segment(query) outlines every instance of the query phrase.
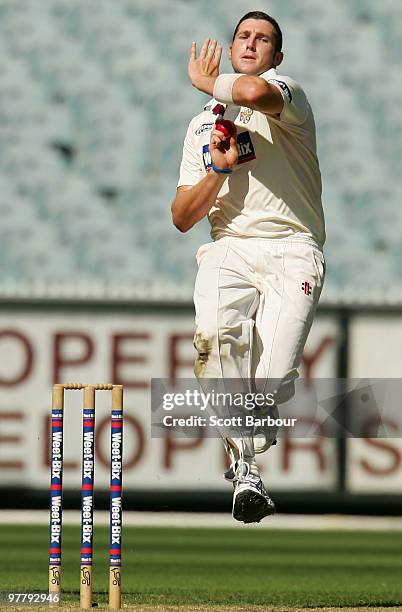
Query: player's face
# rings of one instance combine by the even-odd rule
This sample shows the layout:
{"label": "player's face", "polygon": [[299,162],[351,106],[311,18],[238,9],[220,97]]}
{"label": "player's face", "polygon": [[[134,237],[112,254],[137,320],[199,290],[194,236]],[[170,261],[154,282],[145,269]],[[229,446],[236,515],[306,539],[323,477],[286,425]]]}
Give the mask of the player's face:
{"label": "player's face", "polygon": [[280,64],[284,55],[280,52],[275,52],[275,30],[272,24],[264,20],[248,19],[241,23],[232,44],[229,49],[229,57],[235,72],[252,75],[258,75]]}

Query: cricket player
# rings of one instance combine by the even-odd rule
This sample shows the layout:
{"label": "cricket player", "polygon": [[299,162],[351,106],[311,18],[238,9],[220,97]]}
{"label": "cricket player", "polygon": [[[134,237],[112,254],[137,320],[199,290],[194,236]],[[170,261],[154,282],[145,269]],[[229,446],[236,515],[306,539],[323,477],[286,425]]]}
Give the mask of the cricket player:
{"label": "cricket player", "polygon": [[[191,120],[185,138],[177,192],[172,205],[173,224],[183,233],[207,215],[211,225],[212,242],[202,245],[197,253],[198,272],[194,295],[196,318],[195,346],[198,353],[194,372],[199,380],[214,378],[265,381],[266,389],[275,381],[276,406],[292,397],[297,370],[321,292],[325,273],[325,263],[322,249],[325,239],[325,227],[321,199],[321,179],[317,155],[314,117],[305,93],[299,84],[278,70],[283,59],[281,30],[276,20],[265,13],[256,11],[245,14],[236,27],[228,53],[234,73],[219,74],[222,47],[216,40],[206,39],[198,56],[195,41],[191,47],[188,71],[192,85],[212,98],[198,115]],[[254,454],[267,450],[275,440],[276,432],[268,431],[261,445],[253,435],[225,438],[225,445],[232,459],[232,468],[225,477],[233,482],[233,517],[246,523],[258,522],[276,510],[261,480]]]}

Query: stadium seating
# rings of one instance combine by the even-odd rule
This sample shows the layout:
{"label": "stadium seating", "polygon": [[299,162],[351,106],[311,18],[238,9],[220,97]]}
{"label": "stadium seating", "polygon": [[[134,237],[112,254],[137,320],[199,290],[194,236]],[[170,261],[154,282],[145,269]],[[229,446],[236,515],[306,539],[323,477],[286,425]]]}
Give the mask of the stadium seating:
{"label": "stadium seating", "polygon": [[[4,0],[0,1],[0,175],[1,255],[0,294],[50,292],[62,282],[72,295],[91,283],[95,292],[135,291],[139,294],[190,300],[195,272],[194,255],[199,245],[209,239],[207,221],[183,236],[171,226],[170,203],[174,195],[186,122],[201,108],[206,98],[189,85],[186,73],[188,50],[193,38],[199,45],[207,34],[229,43],[235,21],[256,5],[248,0],[232,0],[230,15],[226,3],[147,0]],[[402,4],[391,0],[341,0],[327,4],[317,0],[289,3],[272,0],[269,10],[278,18],[284,33],[285,60],[282,69],[304,85],[315,111],[320,161],[323,173],[327,234],[326,252],[328,271],[324,297],[330,302],[376,299],[386,296],[402,273],[402,242],[398,231],[401,212],[402,113],[400,75],[402,60]],[[371,288],[375,276],[375,294]]]}

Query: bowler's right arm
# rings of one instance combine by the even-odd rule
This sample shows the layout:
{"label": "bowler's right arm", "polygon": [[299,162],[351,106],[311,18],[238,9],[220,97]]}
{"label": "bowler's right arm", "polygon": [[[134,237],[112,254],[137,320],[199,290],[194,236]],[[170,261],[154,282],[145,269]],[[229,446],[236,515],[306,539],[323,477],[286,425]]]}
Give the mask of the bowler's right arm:
{"label": "bowler's right arm", "polygon": [[[184,143],[179,185],[176,192],[176,196],[171,206],[173,223],[181,232],[186,232],[207,215],[211,207],[215,204],[218,194],[229,174],[216,172],[212,170],[200,179],[202,169],[194,146],[191,140],[192,124],[190,124]],[[214,129],[211,134],[211,138],[209,147],[212,163],[219,168],[230,171],[238,162],[238,153],[235,127],[233,124],[234,132],[229,141],[229,149],[223,146],[226,140],[222,132]],[[185,184],[186,180],[192,184]]]}
{"label": "bowler's right arm", "polygon": [[218,194],[225,180],[226,175],[216,173],[211,171],[195,185],[191,186],[184,185],[177,187],[176,196],[172,204],[172,219],[175,226],[182,232],[186,232],[192,228],[195,224],[207,215],[210,209],[215,202]]}

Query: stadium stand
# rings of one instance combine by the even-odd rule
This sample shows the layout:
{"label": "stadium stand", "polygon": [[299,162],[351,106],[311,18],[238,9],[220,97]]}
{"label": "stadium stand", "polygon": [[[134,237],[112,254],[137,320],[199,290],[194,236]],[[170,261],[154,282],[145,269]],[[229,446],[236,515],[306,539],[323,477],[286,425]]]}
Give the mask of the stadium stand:
{"label": "stadium stand", "polygon": [[[190,300],[195,272],[194,254],[201,243],[208,240],[208,222],[204,222],[182,237],[170,223],[170,205],[175,189],[185,124],[198,111],[206,99],[191,88],[185,71],[190,40],[202,41],[209,34],[228,44],[235,22],[244,12],[255,8],[254,2],[233,0],[228,13],[227,3],[147,0],[4,0],[0,1],[0,170],[1,258],[0,295],[59,294],[74,296],[91,290],[100,297],[123,295]],[[308,93],[316,116],[328,235],[326,250],[328,269],[324,299],[332,303],[388,299],[402,301],[402,292],[397,289],[402,272],[399,220],[401,214],[402,109],[399,100],[402,53],[402,5],[393,0],[323,3],[318,0],[284,3],[277,0],[271,2],[269,11],[278,18],[284,33],[285,59],[282,70],[301,82]]]}

